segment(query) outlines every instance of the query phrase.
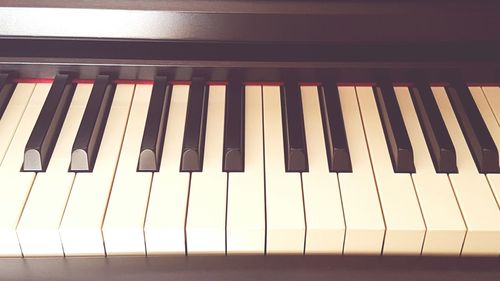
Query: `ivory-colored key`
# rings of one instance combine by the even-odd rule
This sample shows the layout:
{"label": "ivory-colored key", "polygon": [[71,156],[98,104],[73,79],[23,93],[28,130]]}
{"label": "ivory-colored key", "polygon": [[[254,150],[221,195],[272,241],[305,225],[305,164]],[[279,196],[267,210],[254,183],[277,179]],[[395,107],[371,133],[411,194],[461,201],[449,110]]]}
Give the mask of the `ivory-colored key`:
{"label": "ivory-colored key", "polygon": [[226,205],[227,173],[222,171],[223,142],[224,126],[225,86],[210,86],[208,101],[207,119],[204,154],[203,161],[203,168],[202,172],[192,172],[191,179],[186,226],[187,251],[189,255],[196,254],[225,254],[225,233]]}
{"label": "ivory-colored key", "polygon": [[500,253],[500,211],[496,202],[492,191],[489,186],[485,175],[479,173],[468,147],[457,120],[448,97],[444,88],[440,87],[433,87],[432,90],[449,132],[456,150],[457,160],[458,174],[450,174],[449,176],[467,228],[467,232],[461,254],[465,256],[476,255],[485,255],[498,256]]}
{"label": "ivory-colored key", "polygon": [[0,167],[0,198],[0,238],[0,256],[22,256],[16,231],[16,228],[36,174],[31,172],[20,172],[24,158],[24,151],[26,144],[50,89],[51,83],[42,83],[36,85],[25,111],[21,119]]}
{"label": "ivory-colored key", "polygon": [[[500,151],[500,87],[483,87],[482,90],[478,87],[470,87],[470,90],[482,116],[493,139],[498,150]],[[500,208],[500,162],[499,164],[499,173],[487,174],[488,181],[496,197],[497,203]]]}
{"label": "ivory-colored key", "polygon": [[338,88],[344,122],[345,124],[346,134],[352,165],[352,173],[342,173],[338,174],[346,226],[346,230],[344,246],[344,254],[349,255],[353,254],[360,255],[381,255],[385,231],[385,227],[384,220],[379,200],[378,193],[374,178],[364,131],[356,95],[356,91],[354,87],[345,87],[343,86]]}
{"label": "ivory-colored key", "polygon": [[245,147],[244,172],[235,172],[229,173],[228,181],[227,224],[227,254],[263,254],[265,250],[265,225],[264,170],[264,162],[262,112],[262,90],[261,86],[246,86],[244,95],[245,103]]}
{"label": "ivory-colored key", "polygon": [[419,255],[421,251],[426,230],[419,204],[410,174],[404,173],[394,173],[385,138],[373,92],[372,87],[356,87],[356,90],[370,154],[386,225],[387,228],[384,243],[383,254],[386,255],[396,254],[401,255]]}
{"label": "ivory-colored key", "polygon": [[29,101],[35,87],[35,83],[19,83],[16,87],[0,121],[0,163],[1,165],[4,156],[11,142],[13,136]]}
{"label": "ivory-colored key", "polygon": [[263,86],[263,111],[264,133],[266,201],[267,233],[267,254],[302,254],[304,249],[305,227],[303,203],[301,182],[299,173],[286,173],[285,166],[280,92],[280,86]]}

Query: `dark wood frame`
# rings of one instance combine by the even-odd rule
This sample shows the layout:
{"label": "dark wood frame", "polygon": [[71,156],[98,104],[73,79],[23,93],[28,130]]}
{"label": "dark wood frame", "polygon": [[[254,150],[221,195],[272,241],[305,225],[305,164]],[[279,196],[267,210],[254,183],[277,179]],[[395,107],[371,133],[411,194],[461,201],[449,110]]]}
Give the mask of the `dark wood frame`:
{"label": "dark wood frame", "polygon": [[480,281],[500,280],[500,260],[496,258],[461,258],[439,257],[394,257],[332,256],[269,256],[263,257],[253,256],[215,257],[192,257],[172,256],[170,257],[118,257],[96,258],[46,258],[0,259],[0,279],[13,281],[18,280],[139,280],[143,281],[162,280],[180,280],[184,281],[207,280],[286,280],[290,281],[309,280],[356,280],[360,281],[404,280],[449,281],[482,280]]}

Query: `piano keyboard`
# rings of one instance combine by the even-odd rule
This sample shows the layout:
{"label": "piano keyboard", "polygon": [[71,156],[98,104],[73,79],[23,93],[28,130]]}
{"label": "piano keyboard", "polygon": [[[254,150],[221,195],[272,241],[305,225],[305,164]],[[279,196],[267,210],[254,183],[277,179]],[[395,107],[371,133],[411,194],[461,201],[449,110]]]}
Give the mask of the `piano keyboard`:
{"label": "piano keyboard", "polygon": [[378,81],[375,85],[351,86],[331,82],[320,85],[300,85],[295,81],[273,84],[244,84],[241,80],[216,85],[198,77],[187,83],[169,83],[166,77],[156,77],[154,81],[111,81],[109,77],[100,74],[94,81],[72,81],[68,75],[57,75],[53,81],[12,81],[0,76],[0,253],[2,257],[197,254],[281,254],[498,256],[500,252],[500,163],[498,153],[500,145],[500,87],[468,86],[462,83],[433,86],[420,82],[410,85],[394,85],[389,81]]}

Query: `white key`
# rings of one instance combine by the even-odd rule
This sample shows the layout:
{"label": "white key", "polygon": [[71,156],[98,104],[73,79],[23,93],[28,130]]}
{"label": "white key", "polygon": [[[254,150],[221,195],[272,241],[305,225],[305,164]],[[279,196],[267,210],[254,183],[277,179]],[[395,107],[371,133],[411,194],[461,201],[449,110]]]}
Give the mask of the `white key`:
{"label": "white key", "polygon": [[117,85],[96,160],[93,172],[89,173],[77,173],[59,230],[60,235],[64,250],[65,256],[105,255],[103,239],[101,229],[117,163],[134,92],[134,85]]}
{"label": "white key", "polygon": [[35,87],[35,83],[19,83],[16,87],[0,121],[0,165],[7,150],[18,125],[21,118],[29,101]]}
{"label": "white key", "polygon": [[[470,90],[481,114],[493,139],[498,150],[500,151],[500,87],[482,87],[482,92],[480,87],[470,87]],[[487,178],[494,193],[500,208],[500,174],[487,174]]]}
{"label": "white key", "polygon": [[261,86],[245,86],[245,93],[245,168],[244,172],[239,172],[229,173],[228,181],[227,224],[227,254],[263,254],[265,251],[265,218],[264,185],[264,157],[263,142],[262,113],[262,90]]}
{"label": "white key", "polygon": [[346,231],[344,247],[344,254],[364,254],[377,255],[381,254],[385,231],[385,225],[374,178],[368,148],[365,140],[365,136],[357,99],[356,92],[354,87],[339,87],[339,94],[349,150],[352,166],[352,173],[341,173],[338,175],[346,225]]}
{"label": "white key", "polygon": [[409,89],[405,87],[395,87],[395,92],[410,139],[414,153],[414,161],[416,172],[412,176],[423,214],[426,223],[427,231],[422,251],[422,255],[452,255],[456,256],[460,255],[461,249],[465,238],[466,228],[450,183],[447,174],[440,174],[436,173],[416,112],[410,94]]}
{"label": "white key", "polygon": [[225,98],[225,86],[210,86],[207,115],[203,170],[202,172],[195,172],[191,174],[191,179],[186,226],[186,232],[187,248],[188,254],[212,254],[216,253],[225,254],[225,233],[226,205],[227,173],[222,171],[223,142],[224,128]]}
{"label": "white key", "polygon": [[104,238],[106,253],[109,255],[145,255],[144,224],[149,196],[152,174],[148,172],[137,172],[137,165],[139,157],[141,143],[145,125],[152,89],[152,85],[136,85],[132,104],[117,168],[102,230]]}
{"label": "white key", "polygon": [[457,156],[457,162],[458,174],[450,174],[449,176],[467,228],[467,232],[464,244],[462,250],[462,255],[485,255],[498,256],[500,253],[500,213],[492,191],[489,186],[485,175],[479,173],[477,169],[459,125],[447,95],[445,89],[441,87],[433,87],[432,90],[455,148]]}
{"label": "white key", "polygon": [[496,118],[498,124],[500,124],[500,87],[482,87],[483,92],[487,99],[488,103]]}
{"label": "white key", "polygon": [[280,87],[276,86],[263,86],[263,106],[265,167],[266,193],[267,237],[267,254],[302,254],[304,250],[305,227],[303,203],[301,181],[299,173],[287,173],[285,167],[281,105],[280,92]]}
{"label": "white key", "polygon": [[342,254],[345,231],[344,217],[338,182],[337,174],[329,171],[325,141],[324,136],[318,90],[317,86],[301,86],[301,93],[307,149],[308,154],[309,172],[302,173],[302,180],[307,228],[305,251],[306,254]]}
{"label": "white key", "polygon": [[371,87],[356,87],[357,95],[360,107],[371,159],[378,189],[387,229],[384,244],[383,254],[420,255],[425,234],[425,227],[418,200],[410,175],[406,173],[394,173],[392,165],[373,91]]}
{"label": "white key", "polygon": [[49,83],[36,85],[22,118],[21,119],[0,168],[0,207],[0,256],[22,256],[16,232],[16,228],[36,174],[32,172],[20,172],[23,163],[25,147],[51,86]]}
{"label": "white key", "polygon": [[84,113],[92,88],[92,84],[79,84],[76,89],[62,127],[47,168],[46,172],[38,173],[33,185],[17,228],[17,232],[21,248],[24,256],[62,256],[64,255],[58,230],[64,211],[69,194],[71,190],[75,174],[67,171],[71,160],[71,156],[72,146]]}
{"label": "white key", "polygon": [[173,85],[169,112],[161,161],[159,172],[154,173],[146,220],[144,230],[145,234],[147,255],[162,254],[185,254],[185,235],[184,231],[186,214],[187,201],[189,186],[189,173],[179,171],[181,157],[189,90],[189,86],[185,85]]}

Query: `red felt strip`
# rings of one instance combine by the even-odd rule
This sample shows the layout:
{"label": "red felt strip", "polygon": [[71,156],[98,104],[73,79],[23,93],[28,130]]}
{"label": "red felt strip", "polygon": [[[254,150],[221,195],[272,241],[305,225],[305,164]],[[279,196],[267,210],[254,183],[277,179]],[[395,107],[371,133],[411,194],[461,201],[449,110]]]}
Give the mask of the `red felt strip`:
{"label": "red felt strip", "polygon": [[468,83],[467,85],[470,87],[500,87],[500,83]]}
{"label": "red felt strip", "polygon": [[19,83],[51,83],[55,80],[52,78],[18,78],[20,79],[15,79],[14,82]]}
{"label": "red felt strip", "polygon": [[376,83],[372,82],[340,82],[336,85],[340,87],[342,86],[347,87],[357,87],[355,86],[364,87],[371,87],[376,86]]}
{"label": "red felt strip", "polygon": [[444,87],[449,86],[449,84],[444,82],[438,82],[434,83],[430,83],[430,86],[433,87]]}
{"label": "red felt strip", "polygon": [[117,84],[136,84],[147,85],[151,85],[153,84],[153,80],[139,80],[123,79],[120,79],[112,81]]}
{"label": "red felt strip", "polygon": [[414,85],[410,82],[397,82],[392,84],[394,85],[392,86],[397,87],[411,87]]}
{"label": "red felt strip", "polygon": [[95,80],[91,79],[75,79],[71,82],[77,84],[91,84],[95,83]]}
{"label": "red felt strip", "polygon": [[299,85],[302,86],[321,86],[321,83],[319,82],[299,82]]}
{"label": "red felt strip", "polygon": [[228,84],[228,81],[210,81],[206,83],[208,84],[206,85],[215,86],[224,86]]}
{"label": "red felt strip", "polygon": [[244,85],[253,86],[283,86],[284,84],[283,82],[275,81],[248,81],[244,82]]}
{"label": "red felt strip", "polygon": [[191,85],[191,81],[185,80],[172,80],[168,82],[171,84],[174,85]]}

